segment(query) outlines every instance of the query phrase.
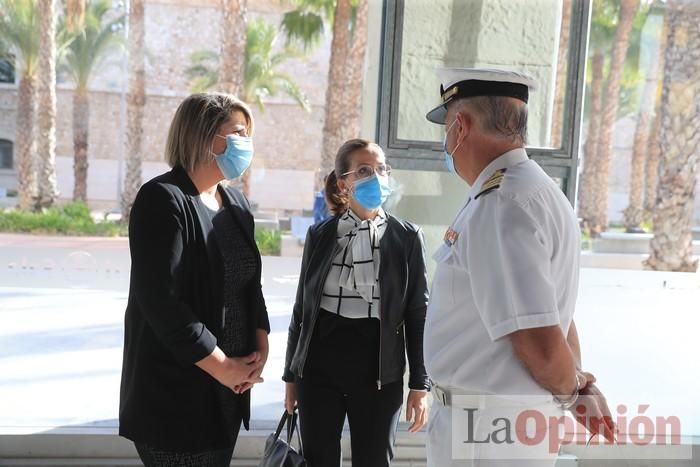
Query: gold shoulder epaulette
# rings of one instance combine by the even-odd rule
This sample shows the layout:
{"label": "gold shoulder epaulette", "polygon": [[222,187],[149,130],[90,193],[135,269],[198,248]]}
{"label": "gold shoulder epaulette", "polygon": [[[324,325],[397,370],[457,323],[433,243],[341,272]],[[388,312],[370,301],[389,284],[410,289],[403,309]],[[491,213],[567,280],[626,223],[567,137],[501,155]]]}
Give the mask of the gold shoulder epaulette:
{"label": "gold shoulder epaulette", "polygon": [[478,193],[474,199],[478,199],[479,197],[483,195],[499,188],[502,181],[505,175],[506,169],[500,169],[488,178],[482,185]]}

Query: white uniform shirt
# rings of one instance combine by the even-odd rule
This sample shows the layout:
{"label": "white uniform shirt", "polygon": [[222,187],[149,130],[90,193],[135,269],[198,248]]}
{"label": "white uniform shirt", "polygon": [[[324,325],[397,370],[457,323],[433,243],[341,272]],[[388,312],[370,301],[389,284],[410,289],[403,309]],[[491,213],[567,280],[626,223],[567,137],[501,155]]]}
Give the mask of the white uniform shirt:
{"label": "white uniform shirt", "polygon": [[[559,325],[566,336],[572,320],[578,287],[580,244],[580,233],[577,220],[569,202],[555,182],[534,162],[529,159],[524,149],[516,149],[500,156],[483,171],[471,188],[467,202],[454,221],[444,243],[433,256],[437,263],[427,315],[424,350],[427,370],[434,383],[447,388],[458,388],[473,394],[501,394],[550,395],[547,390],[539,386],[515,355],[508,334],[520,329]],[[493,175],[503,168],[502,178],[494,180]],[[481,194],[489,179],[492,190]]]}

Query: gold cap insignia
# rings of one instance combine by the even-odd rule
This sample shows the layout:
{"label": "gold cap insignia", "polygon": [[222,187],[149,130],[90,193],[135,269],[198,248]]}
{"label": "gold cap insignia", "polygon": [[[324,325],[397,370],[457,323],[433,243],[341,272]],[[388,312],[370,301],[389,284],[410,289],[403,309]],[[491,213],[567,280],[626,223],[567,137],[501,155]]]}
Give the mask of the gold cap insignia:
{"label": "gold cap insignia", "polygon": [[455,86],[450,89],[442,94],[442,102],[444,103],[453,96],[457,94],[459,90],[458,86]]}

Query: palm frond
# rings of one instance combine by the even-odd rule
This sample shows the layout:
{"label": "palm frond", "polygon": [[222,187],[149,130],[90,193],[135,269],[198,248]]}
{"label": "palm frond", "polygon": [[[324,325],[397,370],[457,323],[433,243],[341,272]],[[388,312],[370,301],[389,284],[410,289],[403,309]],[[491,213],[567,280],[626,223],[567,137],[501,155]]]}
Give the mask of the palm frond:
{"label": "palm frond", "polygon": [[296,43],[301,45],[305,51],[307,51],[319,45],[324,33],[325,28],[323,16],[313,11],[294,10],[284,14],[281,25],[282,31],[286,34],[288,44]]}
{"label": "palm frond", "polygon": [[125,39],[122,32],[125,20],[124,14],[105,23],[104,18],[110,9],[110,2],[106,0],[93,0],[88,4],[84,20],[81,24],[82,28],[73,33],[68,25],[65,16],[60,19],[58,29],[58,35],[64,39],[71,38],[60,55],[59,68],[68,74],[75,83],[77,87],[83,89],[87,88],[91,76],[101,65],[110,53],[125,46]]}
{"label": "palm frond", "polygon": [[199,50],[193,52],[190,56],[191,65],[185,70],[185,74],[189,81],[190,88],[192,92],[204,92],[210,90],[217,84],[218,80],[219,56],[216,52],[208,50]]}
{"label": "palm frond", "polygon": [[281,87],[288,96],[295,100],[299,106],[308,112],[311,110],[307,97],[296,82],[289,75],[282,73],[277,73],[272,77],[277,86]]}
{"label": "palm frond", "polygon": [[39,28],[35,0],[0,0],[0,41],[7,56],[14,58],[18,73],[34,75],[36,69],[39,52]]}
{"label": "palm frond", "polygon": [[[240,96],[247,102],[254,102],[262,112],[265,108],[265,103],[269,98],[283,92],[293,99],[304,109],[308,109],[308,103],[305,96],[290,76],[278,72],[277,68],[287,60],[301,57],[302,53],[294,47],[287,46],[278,51],[275,46],[279,36],[279,32],[275,26],[261,19],[254,19],[247,23],[243,88]],[[200,50],[193,53],[190,57],[190,66],[185,70],[192,92],[198,92],[208,90],[214,87],[218,81],[219,53],[209,50]]]}

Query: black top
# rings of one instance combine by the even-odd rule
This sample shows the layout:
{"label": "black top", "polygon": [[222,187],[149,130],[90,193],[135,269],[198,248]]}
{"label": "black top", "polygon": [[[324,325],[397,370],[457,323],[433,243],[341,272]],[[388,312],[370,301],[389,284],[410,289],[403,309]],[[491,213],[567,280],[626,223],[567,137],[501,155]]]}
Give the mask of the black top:
{"label": "black top", "polygon": [[[256,350],[255,333],[250,333],[249,317],[246,307],[246,293],[256,279],[255,275],[257,262],[255,254],[232,217],[225,208],[227,204],[226,198],[222,197],[224,205],[218,212],[207,208],[209,215],[205,222],[207,240],[207,248],[214,275],[223,277],[224,288],[215,292],[223,295],[223,314],[224,320],[218,345],[227,356],[232,357],[245,356]],[[235,393],[220,384],[218,394],[221,400],[223,416],[229,420],[229,425],[240,425],[243,396]]]}
{"label": "black top", "polygon": [[[425,250],[422,230],[414,224],[387,214],[387,227],[380,243],[381,260],[379,278],[381,294],[377,380],[377,386],[401,380],[408,360],[409,372],[408,388],[418,390],[431,388],[424,364],[423,351],[423,336],[428,299],[427,273],[425,263]],[[340,216],[336,216],[311,227],[307,234],[296,297],[288,332],[287,348],[283,381],[293,382],[298,378],[304,378],[306,361],[309,354],[313,333],[320,315],[324,313],[319,306],[324,285],[338,247],[337,238],[337,229]]]}
{"label": "black top", "polygon": [[[132,265],[129,296],[125,317],[125,338],[120,400],[120,435],[158,449],[182,451],[204,451],[229,447],[234,443],[233,430],[229,420],[223,416],[220,399],[216,395],[222,385],[194,364],[211,353],[223,335],[224,313],[223,293],[216,293],[225,289],[224,275],[213,273],[207,247],[209,241],[204,224],[208,215],[196,188],[184,170],[178,167],[148,182],[140,189],[132,208],[129,227],[129,239]],[[239,191],[228,188],[221,191],[226,211],[239,229],[237,234],[253,253],[255,264],[254,278],[240,292],[248,318],[247,335],[254,335],[257,328],[269,331],[269,322],[260,284],[261,260],[254,238],[254,224],[247,200]],[[250,391],[242,396],[242,417],[247,430],[250,410]]]}

